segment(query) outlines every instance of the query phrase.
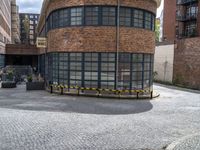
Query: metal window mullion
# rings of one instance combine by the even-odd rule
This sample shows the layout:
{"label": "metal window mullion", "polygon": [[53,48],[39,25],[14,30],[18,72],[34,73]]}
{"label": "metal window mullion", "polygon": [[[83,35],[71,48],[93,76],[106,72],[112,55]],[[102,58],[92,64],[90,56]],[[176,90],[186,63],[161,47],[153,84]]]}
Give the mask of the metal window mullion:
{"label": "metal window mullion", "polygon": [[147,12],[143,11],[143,27],[145,30],[145,24],[146,20],[145,22],[146,18],[146,13]]}
{"label": "metal window mullion", "polygon": [[142,69],[142,89],[144,89],[144,64],[145,58],[144,60],[145,56],[144,55],[146,54],[142,54],[143,56]]}
{"label": "metal window mullion", "polygon": [[103,14],[102,16],[102,9],[103,11],[102,6],[99,6],[98,9],[99,10],[98,15],[98,25],[102,25],[102,24],[103,16],[102,18]]}
{"label": "metal window mullion", "polygon": [[115,52],[115,63],[114,61],[115,65],[115,70],[117,70],[113,73],[115,73],[115,85],[114,83],[114,86],[116,90],[117,88],[118,83],[117,84],[116,82],[118,82],[117,78],[117,73],[118,75],[117,71],[118,72],[117,66],[118,68],[117,61],[118,60],[117,57],[118,56]]}
{"label": "metal window mullion", "polygon": [[71,26],[71,9],[70,7],[68,11],[69,15],[69,26]]}
{"label": "metal window mullion", "polygon": [[68,53],[68,88],[70,85],[70,74],[71,70],[70,63],[70,53]]}
{"label": "metal window mullion", "polygon": [[131,27],[134,27],[134,9],[131,9]]}
{"label": "metal window mullion", "polygon": [[101,53],[98,53],[98,87],[100,90],[101,86]]}
{"label": "metal window mullion", "polygon": [[151,25],[151,30],[154,31],[153,28],[153,15],[151,13],[151,23],[150,27]]}
{"label": "metal window mullion", "polygon": [[154,65],[153,66],[154,62],[154,56],[155,55],[151,54],[150,67],[150,75],[149,79],[150,81],[149,86],[150,88],[152,84],[153,87],[153,77]]}
{"label": "metal window mullion", "polygon": [[82,82],[81,80],[81,86],[84,87],[85,87],[85,82],[84,84],[85,76],[85,53],[82,53],[82,57],[81,70],[81,76],[82,80],[81,78]]}
{"label": "metal window mullion", "polygon": [[86,18],[85,12],[86,14],[85,10],[86,6],[83,6],[82,9],[82,15],[81,13],[82,17],[81,15],[82,21],[82,25],[85,26]]}
{"label": "metal window mullion", "polygon": [[57,64],[58,62],[57,67],[57,71],[58,71],[57,75],[58,79],[58,83],[60,84],[60,71],[59,70],[60,66],[59,68],[60,64],[60,58],[58,57],[60,57],[59,53],[56,53],[57,57]]}
{"label": "metal window mullion", "polygon": [[133,68],[133,55],[134,54],[130,53],[131,57],[130,55],[131,59],[130,57],[130,90],[132,90],[132,74],[133,70],[132,72]]}

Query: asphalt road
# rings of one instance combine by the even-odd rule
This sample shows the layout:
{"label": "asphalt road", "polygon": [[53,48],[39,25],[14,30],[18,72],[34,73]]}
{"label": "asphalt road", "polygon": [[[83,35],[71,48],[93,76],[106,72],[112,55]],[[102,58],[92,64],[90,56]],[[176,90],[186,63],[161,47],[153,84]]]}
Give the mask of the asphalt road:
{"label": "asphalt road", "polygon": [[29,92],[25,92],[25,86],[23,85],[15,89],[0,89],[0,150],[160,150],[175,141],[185,136],[200,133],[200,96],[199,92],[189,91],[185,91],[169,87],[155,86],[155,90],[162,95],[153,101],[145,100],[121,100],[92,98],[65,96],[51,95],[45,91]]}

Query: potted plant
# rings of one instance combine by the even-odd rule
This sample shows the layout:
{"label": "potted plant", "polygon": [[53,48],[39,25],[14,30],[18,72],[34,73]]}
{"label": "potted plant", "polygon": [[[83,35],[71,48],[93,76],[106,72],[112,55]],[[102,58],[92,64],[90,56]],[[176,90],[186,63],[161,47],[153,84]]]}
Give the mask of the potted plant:
{"label": "potted plant", "polygon": [[30,74],[27,78],[26,89],[29,90],[45,90],[45,86],[44,81],[42,81],[38,80],[38,78],[31,75]]}
{"label": "potted plant", "polygon": [[0,87],[5,88],[16,88],[16,82],[14,80],[14,75],[13,70],[9,70],[1,76],[5,77],[4,78],[2,82],[2,86]]}

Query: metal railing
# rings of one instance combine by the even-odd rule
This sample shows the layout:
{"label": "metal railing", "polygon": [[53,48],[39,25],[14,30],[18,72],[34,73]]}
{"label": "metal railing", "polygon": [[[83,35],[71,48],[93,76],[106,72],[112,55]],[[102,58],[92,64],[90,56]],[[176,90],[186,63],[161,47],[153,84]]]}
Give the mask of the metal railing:
{"label": "metal railing", "polygon": [[108,94],[109,96],[113,95],[113,97],[121,98],[119,97],[123,96],[127,96],[127,97],[131,96],[138,99],[141,98],[153,98],[153,90],[149,89],[150,88],[142,90],[141,89],[129,90],[122,90],[108,89],[90,88],[86,87],[72,86],[60,85],[56,84],[52,84],[48,86],[48,91],[51,93],[55,93],[63,95],[66,94],[74,94],[79,96],[80,95],[85,95],[89,96],[90,94],[89,95],[84,92],[88,91],[91,92],[92,96],[96,96],[99,97],[104,96]]}
{"label": "metal railing", "polygon": [[198,0],[177,0],[177,5],[184,5],[185,4],[198,2]]}
{"label": "metal railing", "polygon": [[195,12],[194,14],[190,13],[192,14],[182,15],[177,15],[176,18],[177,21],[183,21],[196,20],[197,19],[197,15]]}
{"label": "metal railing", "polygon": [[197,31],[195,29],[194,31],[190,33],[186,32],[183,32],[178,34],[178,38],[188,38],[197,37],[198,35]]}

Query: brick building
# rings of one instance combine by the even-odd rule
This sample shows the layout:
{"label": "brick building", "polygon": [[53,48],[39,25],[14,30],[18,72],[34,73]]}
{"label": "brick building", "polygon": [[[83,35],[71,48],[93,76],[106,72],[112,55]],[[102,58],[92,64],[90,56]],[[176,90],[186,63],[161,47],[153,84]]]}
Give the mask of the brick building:
{"label": "brick building", "polygon": [[[55,1],[45,0],[42,7],[41,14],[38,26],[38,32],[40,37],[47,37],[48,45],[46,57],[46,63],[44,60],[45,54],[42,53],[39,60],[41,65],[40,70],[42,74],[46,73],[46,78],[49,83],[61,84],[71,86],[105,89],[123,89],[127,90],[144,89],[152,89],[153,60],[155,48],[155,20],[157,7],[160,5],[160,0],[142,0],[138,1],[126,0],[121,1],[113,0],[83,0],[79,1],[69,0],[59,0]],[[43,69],[45,65],[45,72]]]}
{"label": "brick building", "polygon": [[175,42],[174,59],[174,66],[173,77],[174,83],[184,85],[182,86],[198,89],[200,89],[200,58],[200,20],[200,4],[199,0],[165,0],[164,13],[163,41]]}

